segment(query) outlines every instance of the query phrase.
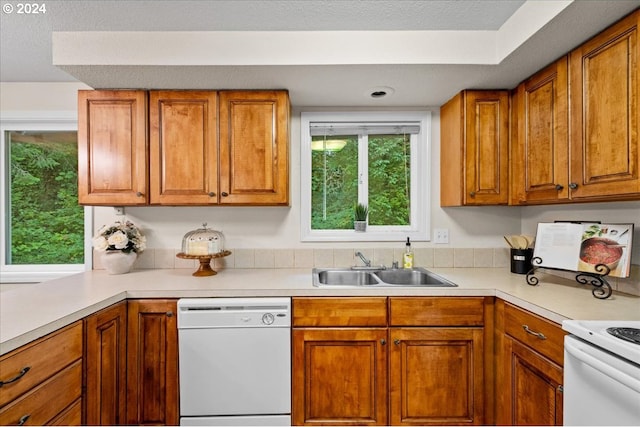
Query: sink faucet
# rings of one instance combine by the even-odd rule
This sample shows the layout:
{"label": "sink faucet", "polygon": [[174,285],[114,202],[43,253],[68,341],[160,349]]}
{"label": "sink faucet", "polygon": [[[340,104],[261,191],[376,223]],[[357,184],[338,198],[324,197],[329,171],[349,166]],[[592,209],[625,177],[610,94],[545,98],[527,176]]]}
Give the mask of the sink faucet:
{"label": "sink faucet", "polygon": [[365,265],[365,266],[370,267],[371,265],[371,261],[366,258],[361,252],[358,251],[354,253],[357,256],[362,260]]}

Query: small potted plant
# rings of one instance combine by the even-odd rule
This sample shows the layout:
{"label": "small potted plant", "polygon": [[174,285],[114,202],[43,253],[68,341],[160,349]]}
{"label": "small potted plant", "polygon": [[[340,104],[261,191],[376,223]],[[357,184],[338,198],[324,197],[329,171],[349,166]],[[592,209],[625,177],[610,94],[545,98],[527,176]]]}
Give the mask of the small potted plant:
{"label": "small potted plant", "polygon": [[354,229],[358,232],[362,232],[366,231],[367,224],[368,210],[368,205],[360,203],[356,203],[354,210]]}

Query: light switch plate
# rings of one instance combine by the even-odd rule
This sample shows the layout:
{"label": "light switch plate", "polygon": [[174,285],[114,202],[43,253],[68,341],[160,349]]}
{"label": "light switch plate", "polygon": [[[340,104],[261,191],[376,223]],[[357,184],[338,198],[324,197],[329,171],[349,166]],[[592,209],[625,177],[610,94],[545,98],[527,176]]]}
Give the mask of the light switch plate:
{"label": "light switch plate", "polygon": [[449,230],[447,229],[434,229],[434,243],[437,244],[448,244],[449,242]]}

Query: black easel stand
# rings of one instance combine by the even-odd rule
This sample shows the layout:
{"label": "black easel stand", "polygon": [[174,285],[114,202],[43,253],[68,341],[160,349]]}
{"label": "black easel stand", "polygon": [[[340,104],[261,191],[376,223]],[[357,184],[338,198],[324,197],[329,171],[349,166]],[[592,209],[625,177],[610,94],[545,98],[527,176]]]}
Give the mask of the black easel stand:
{"label": "black easel stand", "polygon": [[[604,264],[597,264],[595,267],[596,273],[584,272],[577,272],[575,279],[579,284],[593,286],[592,293],[595,298],[600,299],[608,299],[612,294],[612,290],[611,286],[605,278],[610,272],[610,268]],[[526,280],[528,285],[535,286],[540,282],[535,275],[535,273],[543,261],[540,257],[532,257],[532,262],[533,268],[527,273]]]}

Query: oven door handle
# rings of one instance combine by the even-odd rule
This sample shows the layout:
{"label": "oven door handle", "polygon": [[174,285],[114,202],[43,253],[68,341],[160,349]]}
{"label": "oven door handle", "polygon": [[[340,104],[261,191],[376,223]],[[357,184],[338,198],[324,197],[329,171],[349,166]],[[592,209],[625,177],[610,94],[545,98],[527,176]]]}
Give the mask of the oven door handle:
{"label": "oven door handle", "polygon": [[580,361],[599,371],[603,374],[634,390],[640,394],[640,381],[616,369],[612,368],[586,352],[580,349],[580,348],[569,341],[565,341],[565,351]]}

